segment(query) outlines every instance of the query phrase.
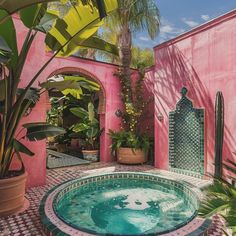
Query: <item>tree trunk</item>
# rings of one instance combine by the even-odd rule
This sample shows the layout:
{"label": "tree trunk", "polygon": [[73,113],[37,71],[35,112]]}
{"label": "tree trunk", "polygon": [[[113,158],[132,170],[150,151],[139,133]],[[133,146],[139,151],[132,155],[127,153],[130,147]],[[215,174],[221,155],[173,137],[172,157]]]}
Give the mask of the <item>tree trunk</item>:
{"label": "tree trunk", "polygon": [[[125,79],[126,83],[126,89],[128,89],[131,91],[131,73],[130,69],[131,61],[131,52],[132,38],[130,30],[128,24],[127,25],[123,25],[123,26],[120,33],[118,37],[118,42],[119,56],[121,61],[122,67],[122,73]],[[131,93],[133,92],[129,92],[130,97],[128,99],[130,103],[131,101]]]}

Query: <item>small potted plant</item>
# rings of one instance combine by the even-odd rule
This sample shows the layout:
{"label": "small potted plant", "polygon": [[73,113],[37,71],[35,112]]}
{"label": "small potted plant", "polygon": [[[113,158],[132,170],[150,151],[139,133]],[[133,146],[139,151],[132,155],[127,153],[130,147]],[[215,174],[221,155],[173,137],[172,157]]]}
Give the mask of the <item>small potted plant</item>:
{"label": "small potted plant", "polygon": [[81,119],[81,122],[76,124],[72,126],[72,130],[76,133],[72,136],[75,137],[75,134],[81,139],[81,145],[83,150],[82,151],[84,159],[95,162],[98,161],[99,147],[99,137],[103,131],[104,130],[99,128],[99,122],[95,117],[95,113],[94,106],[90,101],[88,104],[88,109],[87,111],[84,109],[80,107],[71,108],[70,111],[75,115]]}

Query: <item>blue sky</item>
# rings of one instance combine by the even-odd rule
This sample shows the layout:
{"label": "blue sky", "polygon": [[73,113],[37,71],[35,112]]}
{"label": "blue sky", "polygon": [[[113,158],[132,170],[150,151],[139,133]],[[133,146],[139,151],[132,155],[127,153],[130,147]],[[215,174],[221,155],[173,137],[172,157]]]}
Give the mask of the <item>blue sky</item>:
{"label": "blue sky", "polygon": [[133,43],[143,48],[146,47],[152,48],[152,47],[177,36],[193,28],[230,11],[236,9],[236,0],[156,0],[157,5],[160,11],[161,19],[161,23],[160,32],[154,41],[151,40],[146,32],[141,32],[135,35],[133,39]]}

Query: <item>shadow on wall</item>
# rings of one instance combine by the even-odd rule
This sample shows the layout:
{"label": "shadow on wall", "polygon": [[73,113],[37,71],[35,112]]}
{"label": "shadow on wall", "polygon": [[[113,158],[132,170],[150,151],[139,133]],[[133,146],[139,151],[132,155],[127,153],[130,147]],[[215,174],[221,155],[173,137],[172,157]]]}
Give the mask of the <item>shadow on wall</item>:
{"label": "shadow on wall", "polygon": [[[159,49],[156,53],[156,63],[154,79],[155,79],[155,87],[154,94],[156,102],[155,107],[156,112],[155,117],[157,121],[159,113],[164,115],[166,122],[163,131],[156,131],[164,134],[158,137],[164,140],[160,140],[161,143],[166,143],[168,139],[168,117],[170,111],[175,110],[175,106],[180,97],[180,91],[182,87],[187,87],[189,91],[188,96],[193,102],[194,107],[199,108],[205,108],[205,136],[206,140],[205,145],[205,156],[207,163],[206,172],[213,173],[214,167],[214,145],[215,141],[214,116],[214,105],[215,97],[211,98],[208,90],[199,77],[192,65],[191,58],[186,58],[180,50],[175,45],[171,45],[167,47]],[[223,159],[225,160],[229,159],[233,160],[232,148],[234,148],[235,141],[230,131],[225,123],[224,150]],[[224,170],[224,175],[228,174],[226,170]]]}

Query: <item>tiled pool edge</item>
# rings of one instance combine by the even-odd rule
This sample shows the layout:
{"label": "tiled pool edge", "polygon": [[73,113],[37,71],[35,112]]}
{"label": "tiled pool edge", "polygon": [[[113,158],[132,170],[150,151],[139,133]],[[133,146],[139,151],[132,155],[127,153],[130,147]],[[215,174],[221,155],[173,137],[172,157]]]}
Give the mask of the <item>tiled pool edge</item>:
{"label": "tiled pool edge", "polygon": [[[60,227],[62,223],[60,219],[53,219],[54,223],[47,216],[45,212],[45,205],[46,201],[50,194],[51,194],[57,189],[61,190],[60,189],[60,188],[64,189],[67,185],[76,182],[78,182],[79,180],[75,179],[77,180],[70,180],[58,185],[54,187],[50,190],[47,193],[43,198],[40,204],[39,212],[44,231],[47,235],[60,235],[79,235],[83,236],[87,235],[91,235],[91,234],[76,230],[75,232],[72,227],[67,226],[67,230],[66,231],[64,227],[64,231],[60,230],[55,224],[55,222],[59,223]],[[81,182],[84,179],[93,178],[97,177],[98,178],[103,178],[103,176],[113,175],[126,175],[126,178],[128,175],[145,176],[150,176],[154,175],[156,178],[161,179],[166,179],[180,185],[189,190],[195,194],[199,197],[200,190],[193,186],[188,186],[184,183],[180,183],[174,179],[160,174],[140,172],[116,172],[112,173],[104,173],[102,174],[90,175],[80,178]],[[204,220],[200,225],[198,221],[199,227],[195,229],[193,230],[195,231],[186,231],[187,234],[191,236],[204,235],[206,232],[211,223],[212,222],[208,220]],[[155,234],[158,235],[174,235],[174,232],[176,232],[184,228],[190,224],[194,225],[194,221],[198,220],[196,219],[196,213],[190,221],[189,221],[183,226],[175,231],[169,232],[171,233],[159,234]],[[50,198],[49,200],[52,204],[53,199]],[[183,235],[181,234],[175,234],[178,235]],[[55,193],[55,195],[57,194],[59,193]],[[63,229],[64,225],[62,228]]]}

